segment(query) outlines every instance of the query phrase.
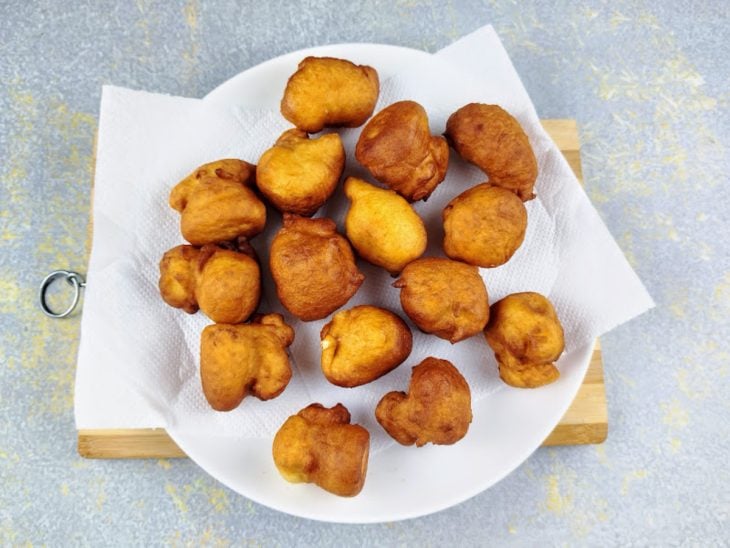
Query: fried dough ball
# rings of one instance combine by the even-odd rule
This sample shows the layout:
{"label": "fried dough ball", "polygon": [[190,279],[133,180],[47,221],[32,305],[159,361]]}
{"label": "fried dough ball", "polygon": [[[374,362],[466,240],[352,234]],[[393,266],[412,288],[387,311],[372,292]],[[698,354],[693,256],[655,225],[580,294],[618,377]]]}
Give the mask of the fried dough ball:
{"label": "fried dough ball", "polygon": [[261,156],[256,173],[256,183],[260,191],[279,211],[295,213],[304,216],[311,216],[326,202],[336,188],[345,165],[345,152],[340,137],[335,133],[324,135],[316,139],[310,139],[306,132],[296,129],[292,129],[284,132],[272,147]]}
{"label": "fried dough ball", "polygon": [[345,228],[347,237],[362,258],[389,271],[392,275],[396,275],[409,263],[422,255],[427,246],[427,235],[424,223],[406,200],[391,190],[381,189],[355,177],[349,177],[344,184],[345,194],[352,203],[345,219]]}
{"label": "fried dough ball", "polygon": [[240,252],[215,245],[207,245],[200,249],[187,245],[178,246],[166,252],[160,263],[159,289],[163,300],[171,306],[182,309],[189,313],[194,313],[200,308],[211,320],[221,323],[239,323],[247,320],[257,307],[261,295],[260,280],[260,270],[254,251],[247,242],[239,242],[237,248]]}
{"label": "fried dough ball", "polygon": [[321,331],[321,367],[326,378],[333,384],[344,387],[354,387],[368,383],[386,374],[402,363],[410,354],[412,347],[412,335],[406,323],[397,315],[387,310],[373,306],[364,305],[337,312],[329,323],[325,325]]}
{"label": "fried dough ball", "polygon": [[259,233],[264,229],[266,218],[266,207],[251,189],[255,178],[255,166],[243,161],[234,159],[226,159],[202,165],[172,189],[169,199],[170,206],[181,213],[181,231],[184,238],[193,245],[199,246],[231,240],[241,236],[249,238]]}
{"label": "fried dough ball", "polygon": [[388,106],[371,119],[362,131],[355,149],[356,158],[372,174],[374,178],[390,187],[411,202],[427,198],[444,178],[447,170],[449,153],[447,142],[442,136],[431,136],[427,115],[422,106],[414,101],[401,101]]}
{"label": "fried dough ball", "polygon": [[415,324],[424,332],[434,334],[453,343],[463,340],[483,330],[489,317],[488,297],[486,287],[476,267],[448,259],[427,257],[419,259],[407,265],[393,286],[401,289],[400,300],[404,311]]}
{"label": "fried dough ball", "polygon": [[347,60],[328,57],[307,57],[299,63],[297,71],[289,78],[281,103],[281,112],[284,117],[298,128],[309,133],[317,133],[325,127],[356,127],[361,125],[372,115],[379,93],[379,78],[376,70],[369,66],[355,64]]}
{"label": "fried dough ball", "polygon": [[462,439],[466,434],[472,420],[471,399],[470,389],[466,380],[450,361],[429,357],[413,368],[408,393],[394,391],[385,395],[378,404],[375,412],[377,420],[390,436],[403,445],[415,445],[420,447],[429,442],[439,445],[450,445]]}
{"label": "fried dough ball", "polygon": [[247,246],[244,253],[223,249],[217,246],[207,245],[202,248],[198,260],[197,269],[198,273],[195,293],[199,307],[214,322],[236,324],[248,319],[258,306],[261,294],[260,269],[252,248]]}
{"label": "fried dough ball", "polygon": [[294,483],[313,483],[331,493],[345,497],[355,496],[362,490],[367,472],[370,439],[369,432],[362,426],[350,423],[350,413],[341,403],[327,409],[317,402],[306,407],[286,420],[274,437],[272,452],[275,465],[285,480]]}
{"label": "fried dough ball", "polygon": [[490,319],[485,331],[486,340],[494,352],[499,366],[500,376],[504,382],[512,386],[523,388],[534,388],[554,382],[559,376],[559,372],[553,363],[564,351],[564,336],[561,324],[551,303],[546,297],[534,292],[523,292],[509,295],[492,305]]}
{"label": "fried dough ball", "polygon": [[186,312],[192,314],[198,311],[199,307],[195,294],[195,289],[197,281],[197,261],[199,254],[199,249],[189,245],[179,245],[167,251],[163,256],[159,264],[160,276],[158,285],[161,296],[166,303],[175,308],[181,308]]}
{"label": "fried dough ball", "polygon": [[534,198],[533,188],[538,174],[537,162],[527,135],[517,120],[500,106],[472,103],[461,108],[452,114],[447,122],[445,135],[456,151],[467,161],[482,169],[489,177],[489,182],[514,192],[524,201]]}
{"label": "fried dough ball", "polygon": [[346,303],[358,289],[365,277],[356,267],[354,254],[347,240],[336,232],[336,224],[329,218],[309,219],[290,214],[284,214],[283,226],[274,238],[270,250],[270,267],[279,299],[284,307],[301,320],[308,321],[323,318]]}
{"label": "fried dough ball", "polygon": [[200,351],[202,388],[205,396],[212,408],[218,411],[229,411],[237,407],[247,395],[251,395],[262,400],[274,399],[285,389],[292,375],[287,349],[294,339],[294,330],[285,323],[280,314],[269,314],[255,317],[252,323],[235,325],[225,324],[212,324],[202,330]]}
{"label": "fried dough ball", "polygon": [[512,192],[492,184],[482,183],[464,192],[452,200],[443,211],[444,233],[444,251],[450,258],[483,267],[496,267],[507,262],[523,242],[527,225],[527,213],[523,202]]}

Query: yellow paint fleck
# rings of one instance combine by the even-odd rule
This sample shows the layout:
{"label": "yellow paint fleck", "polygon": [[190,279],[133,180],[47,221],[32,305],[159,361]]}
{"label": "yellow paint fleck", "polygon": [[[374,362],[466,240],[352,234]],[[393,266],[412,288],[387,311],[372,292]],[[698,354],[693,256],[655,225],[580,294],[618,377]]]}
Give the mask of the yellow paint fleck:
{"label": "yellow paint fleck", "polygon": [[158,466],[166,470],[167,470],[171,469],[172,465],[168,459],[161,459],[157,461]]}
{"label": "yellow paint fleck", "polygon": [[17,311],[18,305],[21,302],[20,297],[21,290],[15,280],[0,279],[0,294],[2,297],[0,300],[0,312],[5,313],[13,312]]}
{"label": "yellow paint fleck", "polygon": [[508,525],[508,532],[513,535],[517,534],[517,528],[513,525]]}
{"label": "yellow paint fleck", "polygon": [[627,495],[630,489],[631,484],[637,480],[645,479],[649,473],[645,469],[640,469],[631,472],[625,475],[623,481],[621,491],[621,495]]}
{"label": "yellow paint fleck", "polygon": [[560,477],[556,474],[552,474],[547,477],[546,488],[547,494],[545,502],[545,507],[550,511],[556,514],[564,514],[573,508],[573,501],[572,494],[561,492],[560,485]]}
{"label": "yellow paint fleck", "polygon": [[60,486],[60,491],[63,496],[68,496],[70,492],[68,484],[66,482],[62,482]]}
{"label": "yellow paint fleck", "polygon": [[681,405],[679,401],[675,398],[672,402],[666,403],[662,403],[661,406],[664,414],[663,419],[664,424],[677,429],[686,427],[689,421],[689,417],[688,413]]}
{"label": "yellow paint fleck", "polygon": [[194,31],[197,29],[198,21],[198,9],[197,0],[189,0],[184,8],[184,13],[186,22],[190,29]]}
{"label": "yellow paint fleck", "polygon": [[223,489],[219,488],[212,487],[208,489],[208,501],[213,507],[216,512],[221,513],[227,511],[229,507],[229,502],[228,497],[226,493]]}
{"label": "yellow paint fleck", "polygon": [[601,464],[607,467],[611,467],[609,459],[606,453],[605,445],[600,444],[595,446],[595,451],[599,461]]}
{"label": "yellow paint fleck", "polygon": [[670,441],[671,448],[673,453],[677,453],[681,450],[682,442],[681,440],[676,438],[671,438]]}
{"label": "yellow paint fleck", "polygon": [[170,483],[166,483],[165,488],[166,493],[170,496],[173,502],[180,512],[184,514],[188,512],[188,507],[186,501],[179,495],[176,487]]}

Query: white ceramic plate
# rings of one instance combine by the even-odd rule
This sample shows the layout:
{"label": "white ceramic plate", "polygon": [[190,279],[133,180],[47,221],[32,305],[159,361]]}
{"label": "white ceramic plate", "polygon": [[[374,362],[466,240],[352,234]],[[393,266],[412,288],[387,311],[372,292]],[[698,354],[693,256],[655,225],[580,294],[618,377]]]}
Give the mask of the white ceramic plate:
{"label": "white ceramic plate", "polygon": [[[543,441],[557,424],[571,403],[584,377],[593,349],[592,344],[562,357],[560,361],[561,377],[557,382],[538,390],[502,389],[474,405],[474,419],[467,437],[453,446],[402,447],[396,444],[371,457],[365,488],[358,496],[350,499],[340,498],[311,485],[289,484],[279,476],[271,456],[271,440],[245,440],[185,434],[170,428],[169,433],[182,449],[200,466],[219,481],[248,498],[272,508],[298,516],[332,522],[367,523],[400,520],[429,514],[457,504],[487,489],[520,465]],[[404,67],[428,55],[424,52],[400,47],[371,44],[340,44],[298,51],[270,60],[235,76],[211,92],[205,99],[229,105],[277,108],[288,77],[294,72],[299,61],[308,55],[343,57],[376,67],[383,81]]]}

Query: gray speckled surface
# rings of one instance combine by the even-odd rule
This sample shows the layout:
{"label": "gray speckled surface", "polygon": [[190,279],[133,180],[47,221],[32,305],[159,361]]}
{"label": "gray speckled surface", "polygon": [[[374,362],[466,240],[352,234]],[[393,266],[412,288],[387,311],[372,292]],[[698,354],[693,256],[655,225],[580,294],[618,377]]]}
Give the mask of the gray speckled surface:
{"label": "gray speckled surface", "polygon": [[[730,123],[728,104],[730,19],[724,2],[611,3],[387,2],[238,3],[230,0],[180,3],[130,2],[1,2],[0,31],[0,544],[261,544],[265,545],[360,544],[675,544],[719,545],[730,541],[729,411],[730,265],[728,190]],[[503,482],[466,503],[430,517],[368,527],[319,524],[273,512],[226,490],[188,461],[87,462],[76,455],[71,398],[79,320],[49,321],[35,307],[36,286],[46,271],[63,266],[84,271],[88,250],[86,232],[100,89],[103,83],[199,97],[232,75],[278,54],[313,45],[349,41],[392,43],[434,51],[487,22],[494,24],[542,117],[575,117],[581,129],[585,179],[589,195],[658,304],[656,309],[602,338],[610,416],[610,437],[603,446],[541,449]]]}

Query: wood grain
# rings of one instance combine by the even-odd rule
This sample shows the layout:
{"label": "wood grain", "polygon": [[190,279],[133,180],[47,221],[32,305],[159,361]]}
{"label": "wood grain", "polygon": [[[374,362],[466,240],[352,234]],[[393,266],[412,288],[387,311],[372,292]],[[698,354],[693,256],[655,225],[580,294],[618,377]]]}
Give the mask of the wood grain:
{"label": "wood grain", "polygon": [[[606,439],[608,431],[607,405],[600,345],[598,340],[584,381],[571,405],[557,426],[542,444],[546,446],[590,444],[602,443]],[[177,458],[187,456],[169,436],[164,429],[94,429],[96,430],[78,430],[78,451],[81,456],[87,458],[119,459],[128,458]],[[580,157],[580,145],[577,126],[575,120],[561,119],[542,120],[543,126],[562,152],[578,179],[582,182],[582,173]]]}

